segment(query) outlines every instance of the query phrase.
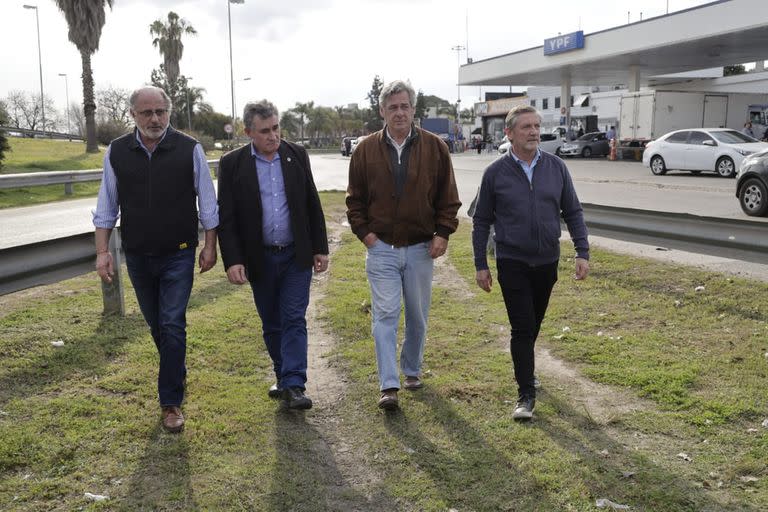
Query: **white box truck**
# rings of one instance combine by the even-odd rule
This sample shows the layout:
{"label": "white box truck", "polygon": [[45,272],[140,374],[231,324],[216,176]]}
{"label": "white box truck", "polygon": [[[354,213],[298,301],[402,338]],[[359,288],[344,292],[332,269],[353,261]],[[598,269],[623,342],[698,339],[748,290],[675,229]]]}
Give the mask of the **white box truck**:
{"label": "white box truck", "polygon": [[643,146],[648,142],[673,130],[700,127],[726,127],[729,94],[713,94],[701,92],[688,92],[649,90],[623,94],[620,100],[620,113],[618,131],[618,136],[622,145]]}

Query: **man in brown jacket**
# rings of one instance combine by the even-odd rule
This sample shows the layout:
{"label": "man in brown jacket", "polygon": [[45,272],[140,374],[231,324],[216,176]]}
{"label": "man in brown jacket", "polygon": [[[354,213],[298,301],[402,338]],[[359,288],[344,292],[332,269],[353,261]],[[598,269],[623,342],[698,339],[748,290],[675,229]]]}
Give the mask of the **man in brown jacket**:
{"label": "man in brown jacket", "polygon": [[397,335],[402,299],[405,311],[405,332],[400,359],[400,368],[405,376],[404,389],[413,390],[422,388],[421,371],[431,295],[433,260],[445,254],[449,236],[458,226],[457,214],[460,204],[448,147],[440,138],[413,125],[416,96],[411,84],[398,80],[385,85],[380,94],[380,112],[386,126],[359,144],[351,158],[346,202],[348,219],[353,232],[367,247],[366,268],[372,296],[372,328],[376,352],[381,394],[378,404],[381,409],[398,408],[397,392],[400,387],[400,376],[397,363]]}

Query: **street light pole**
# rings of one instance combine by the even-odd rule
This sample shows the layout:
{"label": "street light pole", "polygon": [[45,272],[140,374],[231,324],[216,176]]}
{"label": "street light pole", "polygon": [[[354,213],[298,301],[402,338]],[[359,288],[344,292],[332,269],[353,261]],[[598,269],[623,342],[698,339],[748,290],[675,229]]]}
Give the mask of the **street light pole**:
{"label": "street light pole", "polygon": [[[250,81],[251,79],[251,77],[247,77],[237,80],[237,82],[242,81]],[[237,106],[236,101],[234,93],[235,93],[235,90],[233,88],[233,100],[235,105],[235,109]],[[234,127],[234,122],[233,124],[233,129]]]}
{"label": "street light pole", "polygon": [[460,98],[460,86],[459,81],[460,79],[458,74],[460,69],[460,52],[466,49],[466,47],[461,45],[457,45],[451,48],[452,50],[457,52],[457,121],[458,119],[458,113],[459,115],[458,109],[460,106],[461,99]]}
{"label": "street light pole", "polygon": [[38,48],[39,74],[40,81],[41,103],[42,127],[42,131],[45,132],[45,124],[46,126],[45,113],[44,100],[43,85],[42,68],[41,51],[40,38],[39,21],[38,8],[36,5],[32,5],[24,4],[22,8],[28,9],[32,9],[35,11],[37,32]]}
{"label": "street light pole", "polygon": [[[235,108],[235,89],[233,67],[232,35],[231,26],[231,11],[230,4],[233,3],[242,4],[245,0],[227,0],[228,25],[229,43],[230,72],[231,90],[231,101],[232,115],[231,117],[232,131],[234,131],[236,115]],[[232,136],[232,132],[230,132],[230,140]]]}
{"label": "street light pole", "polygon": [[68,90],[68,77],[66,73],[59,73],[58,76],[63,76],[65,79],[65,86],[66,102],[67,124],[67,134],[71,134],[69,105]]}

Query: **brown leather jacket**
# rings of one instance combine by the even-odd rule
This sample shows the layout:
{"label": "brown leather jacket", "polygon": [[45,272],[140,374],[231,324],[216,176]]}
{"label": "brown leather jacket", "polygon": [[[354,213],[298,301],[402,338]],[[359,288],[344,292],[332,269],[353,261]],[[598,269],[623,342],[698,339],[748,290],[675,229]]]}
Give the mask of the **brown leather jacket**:
{"label": "brown leather jacket", "polygon": [[461,203],[459,198],[448,147],[439,137],[414,126],[417,135],[411,142],[407,175],[402,195],[399,199],[395,192],[395,181],[390,160],[390,152],[384,130],[378,131],[359,143],[352,156],[349,169],[349,181],[346,198],[347,216],[353,232],[361,240],[372,231],[385,243],[400,247],[431,240],[435,234],[447,239],[458,227],[457,213]]}

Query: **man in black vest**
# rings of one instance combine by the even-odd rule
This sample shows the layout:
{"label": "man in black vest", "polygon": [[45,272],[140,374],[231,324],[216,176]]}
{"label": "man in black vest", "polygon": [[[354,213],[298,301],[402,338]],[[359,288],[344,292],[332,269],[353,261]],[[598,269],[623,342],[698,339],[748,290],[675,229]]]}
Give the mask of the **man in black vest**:
{"label": "man in black vest", "polygon": [[307,368],[307,333],[305,316],[308,305],[312,270],[323,273],[328,267],[328,244],[323,211],[313,178],[307,152],[302,146],[281,140],[277,108],[270,102],[263,100],[245,105],[243,120],[246,134],[252,139],[251,143],[222,157],[219,169],[219,203],[220,215],[219,240],[223,262],[230,282],[239,285],[250,282],[256,306],[262,321],[263,338],[272,361],[277,382],[269,389],[269,397],[282,397],[289,409],[310,409],[313,402],[304,394]]}
{"label": "man in black vest", "polygon": [[130,98],[130,112],[136,126],[135,130],[112,141],[105,155],[104,172],[94,217],[97,273],[104,282],[111,283],[114,269],[112,256],[108,249],[109,237],[120,213],[122,245],[125,252],[127,269],[142,313],[149,327],[160,356],[158,391],[164,429],[179,433],[185,424],[180,407],[184,397],[186,338],[186,310],[193,282],[195,253],[198,242],[198,210],[195,203],[199,204],[199,219],[205,230],[205,244],[200,253],[198,265],[203,273],[216,264],[216,228],[218,224],[218,210],[211,176],[201,145],[195,140],[169,126],[171,100],[162,88],[144,87],[133,92]]}

